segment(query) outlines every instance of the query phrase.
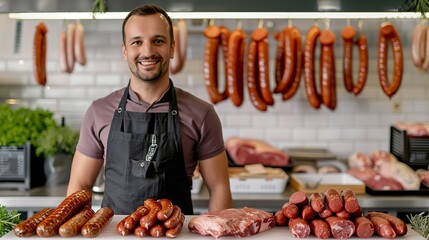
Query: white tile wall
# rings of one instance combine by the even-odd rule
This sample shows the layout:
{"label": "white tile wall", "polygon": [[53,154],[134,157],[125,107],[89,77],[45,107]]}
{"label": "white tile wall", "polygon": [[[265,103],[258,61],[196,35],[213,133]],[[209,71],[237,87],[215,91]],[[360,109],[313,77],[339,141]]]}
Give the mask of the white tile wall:
{"label": "white tile wall", "polygon": [[[429,121],[429,73],[417,71],[411,61],[410,47],[413,30],[418,20],[402,20],[396,19],[391,21],[399,30],[404,50],[404,75],[401,87],[398,93],[390,99],[382,92],[378,82],[377,59],[378,26],[384,20],[365,20],[363,31],[370,44],[369,54],[370,58],[367,84],[363,92],[357,97],[345,92],[341,71],[342,51],[340,31],[347,24],[345,20],[331,20],[331,28],[337,35],[335,51],[336,57],[338,105],[336,111],[331,111],[323,106],[318,110],[313,109],[307,101],[302,82],[298,93],[290,101],[282,101],[279,95],[274,95],[275,105],[269,108],[267,112],[260,112],[252,106],[246,92],[244,104],[237,109],[229,99],[214,106],[224,126],[223,133],[225,138],[235,135],[258,138],[269,142],[278,148],[303,147],[321,147],[326,148],[342,157],[346,157],[354,151],[370,152],[376,149],[389,150],[389,126],[397,120],[418,121]],[[86,50],[88,61],[86,66],[75,65],[75,71],[71,74],[60,73],[57,62],[59,33],[65,27],[62,20],[47,20],[48,34],[48,87],[42,88],[36,84],[33,76],[32,53],[32,39],[37,21],[24,20],[20,52],[13,53],[15,21],[8,19],[6,15],[0,15],[0,31],[10,33],[2,37],[0,51],[0,103],[10,98],[17,99],[22,106],[46,108],[55,112],[57,118],[65,116],[67,125],[78,128],[86,109],[93,100],[125,85],[128,81],[128,68],[122,57],[121,50],[121,20],[84,20]],[[171,76],[176,85],[208,101],[208,96],[204,86],[202,62],[205,40],[202,34],[203,26],[188,26],[189,32],[187,61],[183,71],[176,75]],[[272,34],[288,25],[286,20],[273,20],[270,32],[270,68],[274,70],[275,42]],[[303,36],[314,21],[309,20],[294,20],[293,23],[301,29]],[[242,25],[249,34],[257,25],[257,21],[249,20]],[[233,20],[218,21],[231,29],[237,24]],[[399,110],[395,112],[393,108],[394,104],[400,104]]]}

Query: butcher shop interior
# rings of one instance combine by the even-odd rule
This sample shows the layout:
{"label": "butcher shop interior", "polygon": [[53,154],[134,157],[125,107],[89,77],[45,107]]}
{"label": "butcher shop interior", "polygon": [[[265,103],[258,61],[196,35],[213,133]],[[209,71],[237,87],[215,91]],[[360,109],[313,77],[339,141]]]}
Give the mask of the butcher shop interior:
{"label": "butcher shop interior", "polygon": [[[23,237],[61,239],[65,237],[113,239],[127,238],[232,239],[244,237],[251,239],[336,238],[365,239],[376,238],[429,239],[429,23],[429,0],[349,0],[266,1],[246,0],[164,0],[160,1],[108,0],[0,0],[0,111],[0,238],[15,239]],[[106,193],[114,186],[107,176],[116,170],[110,163],[99,161],[90,189],[70,192],[71,178],[85,174],[72,173],[78,145],[92,128],[82,126],[92,112],[98,112],[95,101],[129,85],[132,93],[131,66],[123,36],[123,21],[130,11],[144,4],[154,4],[165,10],[169,17],[175,42],[174,57],[169,60],[168,75],[179,97],[185,91],[204,101],[212,111],[211,120],[204,119],[203,110],[194,110],[178,99],[179,121],[193,121],[186,126],[207,121],[217,132],[199,126],[195,144],[209,144],[225,158],[225,178],[209,175],[203,158],[195,160],[185,185],[190,188],[191,213],[165,194],[141,195],[130,213],[116,212]],[[228,183],[232,200],[231,207],[212,211],[213,181]],[[149,167],[143,168],[144,160],[138,163],[144,171],[156,171],[159,166],[149,161],[165,152],[154,133],[141,141],[150,146],[145,157]],[[111,145],[114,122],[110,118],[105,128],[91,134],[100,136],[94,145]],[[186,156],[187,135],[195,130],[183,130],[181,139],[178,153]],[[181,107],[196,115],[180,116]],[[108,151],[95,159],[112,159]],[[179,164],[188,172],[189,161]]]}

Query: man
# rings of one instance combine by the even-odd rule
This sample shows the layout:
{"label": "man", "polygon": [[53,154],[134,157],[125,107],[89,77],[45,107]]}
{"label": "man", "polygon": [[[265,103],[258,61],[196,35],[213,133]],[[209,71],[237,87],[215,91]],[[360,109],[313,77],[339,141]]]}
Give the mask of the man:
{"label": "man", "polygon": [[210,194],[209,211],[232,207],[232,202],[227,169],[227,160],[223,140],[220,121],[213,106],[181,89],[175,87],[169,77],[169,62],[174,56],[174,45],[172,21],[163,9],[153,5],[147,5],[133,9],[124,20],[122,27],[123,42],[122,47],[123,58],[128,64],[130,71],[130,85],[93,102],[88,109],[82,124],[79,141],[73,161],[67,195],[82,189],[91,190],[101,167],[105,165],[105,187],[102,205],[112,208],[116,214],[130,214],[148,198],[167,198],[180,207],[185,214],[193,214],[190,190],[192,181],[192,175],[197,165]]}

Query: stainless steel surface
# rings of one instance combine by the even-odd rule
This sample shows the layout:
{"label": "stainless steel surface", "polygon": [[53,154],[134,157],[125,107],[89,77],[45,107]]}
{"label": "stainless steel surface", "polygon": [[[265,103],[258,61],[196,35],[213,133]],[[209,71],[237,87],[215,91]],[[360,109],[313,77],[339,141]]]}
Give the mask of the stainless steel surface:
{"label": "stainless steel surface", "polygon": [[[209,0],[184,0],[180,1],[174,0],[160,0],[155,3],[172,12],[177,11],[216,12],[306,12],[329,11],[360,12],[369,12],[392,11],[399,8],[404,1],[402,0],[378,0],[376,5],[372,0],[356,0],[352,1],[330,0],[283,1],[273,0],[267,0],[263,1],[257,0],[246,0],[246,5],[240,0],[219,0],[215,1]],[[93,4],[95,0],[77,0],[73,1],[55,0],[0,0],[0,11],[5,13],[10,12],[90,12]],[[108,12],[127,12],[141,4],[150,3],[154,1],[147,1],[123,0],[121,1],[107,0]]]}

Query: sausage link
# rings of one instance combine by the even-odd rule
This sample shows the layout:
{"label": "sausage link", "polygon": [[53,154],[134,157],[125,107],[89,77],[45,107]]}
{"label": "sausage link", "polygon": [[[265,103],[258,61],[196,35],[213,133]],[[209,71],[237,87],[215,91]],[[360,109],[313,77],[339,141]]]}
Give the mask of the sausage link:
{"label": "sausage link", "polygon": [[129,235],[134,231],[131,229],[126,228],[124,224],[126,219],[128,219],[126,218],[130,216],[127,216],[125,217],[118,223],[116,227],[116,231],[119,235],[124,236]]}
{"label": "sausage link", "polygon": [[329,208],[327,205],[322,211],[318,213],[320,218],[325,219],[333,215],[333,213]]}
{"label": "sausage link", "polygon": [[275,93],[281,93],[285,91],[291,85],[295,75],[296,66],[295,68],[296,60],[296,46],[295,35],[292,27],[288,27],[283,30],[284,34],[284,68],[283,66],[284,71],[281,79],[274,90]]}
{"label": "sausage link", "polygon": [[75,43],[76,27],[76,23],[69,23],[67,26],[67,36],[66,40],[67,50],[67,63],[70,74],[74,69],[75,60],[76,62],[75,53]]}
{"label": "sausage link", "polygon": [[352,92],[354,85],[353,87],[352,71],[353,73],[352,67],[353,67],[352,63],[353,57],[353,38],[355,37],[356,33],[354,27],[350,25],[348,25],[342,30],[341,34],[343,41],[343,75],[344,85],[346,89],[348,92]]}
{"label": "sausage link", "polygon": [[425,58],[425,53],[424,49],[425,47],[424,45],[426,41],[427,36],[426,35],[426,26],[421,22],[419,22],[416,27],[414,31],[413,37],[412,39],[411,52],[413,64],[420,70],[422,69],[422,64]]}
{"label": "sausage link", "polygon": [[309,222],[310,229],[311,231],[317,238],[322,239],[326,239],[330,237],[331,237],[331,232],[330,228],[328,224],[325,220],[321,219],[314,219]]}
{"label": "sausage link", "polygon": [[332,188],[325,191],[325,200],[329,209],[333,212],[340,212],[343,208],[343,203],[342,199],[340,195],[335,189]]}
{"label": "sausage link", "polygon": [[165,221],[166,220],[170,217],[173,212],[173,203],[168,199],[161,199],[157,201],[159,202],[161,206],[161,210],[157,213],[157,219],[161,221]]}
{"label": "sausage link", "polygon": [[174,46],[174,54],[173,59],[170,59],[169,69],[171,74],[176,74],[181,71],[182,66],[180,54],[180,50],[181,40],[178,26],[175,23],[173,26]]}
{"label": "sausage link", "polygon": [[36,231],[39,237],[50,237],[56,235],[58,232],[59,227],[79,211],[84,207],[91,204],[91,192],[84,190],[74,192],[74,193],[65,198],[45,220],[38,224]]}
{"label": "sausage link", "polygon": [[274,218],[276,225],[280,226],[284,226],[287,225],[288,221],[288,218],[283,214],[282,210],[278,210],[274,215]]}
{"label": "sausage link", "polygon": [[363,216],[356,218],[353,221],[355,225],[356,229],[356,235],[360,238],[369,238],[373,236],[374,232],[374,226],[372,222],[367,218]]}
{"label": "sausage link", "polygon": [[301,217],[305,220],[311,220],[315,218],[316,217],[316,213],[310,205],[306,205],[302,207],[301,213]]}
{"label": "sausage link", "polygon": [[176,205],[174,205],[173,208],[173,212],[170,217],[170,218],[165,221],[163,223],[166,228],[171,229],[175,227],[179,224],[181,217],[182,212],[181,211],[180,207]]}
{"label": "sausage link", "polygon": [[97,237],[101,232],[111,221],[113,219],[114,213],[112,209],[107,207],[103,207],[98,210],[97,211],[93,216],[82,228],[81,233],[85,238],[90,238]]}
{"label": "sausage link", "polygon": [[358,78],[356,84],[354,85],[353,92],[356,95],[360,94],[362,91],[366,83],[368,72],[368,46],[366,38],[362,33],[359,38],[356,42],[357,45],[359,50],[359,67]]}
{"label": "sausage link", "polygon": [[335,238],[340,238],[344,239],[345,238],[349,238],[353,235],[355,231],[355,227],[354,223],[350,220],[341,218],[341,217],[336,216],[332,216],[325,219],[329,226],[331,230],[332,236]]}
{"label": "sausage link", "polygon": [[321,97],[317,91],[314,74],[315,47],[321,32],[317,26],[312,26],[307,33],[305,42],[304,53],[304,75],[305,91],[309,102],[312,107],[316,109],[320,108],[321,101]]}
{"label": "sausage link", "polygon": [[311,232],[310,227],[307,221],[299,217],[298,218],[292,219],[290,219],[288,226],[293,236],[299,238],[308,238]]}
{"label": "sausage link", "polygon": [[402,236],[406,235],[408,229],[406,223],[400,219],[392,215],[386,213],[380,212],[370,212],[365,215],[369,218],[375,216],[384,218],[389,221],[389,222],[393,227],[395,231],[398,236]]}
{"label": "sausage link", "polygon": [[145,206],[140,206],[135,210],[137,211],[135,211],[130,215],[134,221],[139,222],[142,217],[146,215],[150,212],[149,208],[148,208]]}
{"label": "sausage link", "polygon": [[80,233],[81,230],[84,225],[94,214],[95,213],[93,209],[89,207],[85,207],[76,214],[66,222],[60,226],[59,231],[59,235],[62,237],[71,237],[75,236]]}
{"label": "sausage link", "polygon": [[133,230],[139,223],[139,221],[137,221],[130,215],[128,215],[125,220],[124,223],[124,227],[128,229]]}
{"label": "sausage link", "polygon": [[[392,97],[398,90],[401,84],[403,72],[403,57],[402,46],[400,38],[398,33],[392,24],[388,23],[383,23],[380,28],[379,35],[378,58],[378,69],[379,81],[383,91],[388,97]],[[389,40],[392,44],[393,52],[393,77],[391,82],[388,81],[387,64],[387,58],[388,46]]]}
{"label": "sausage link", "polygon": [[48,31],[46,25],[42,22],[40,22],[36,27],[36,29],[34,37],[34,57],[34,68],[35,78],[38,84],[44,86],[45,86],[47,81],[46,72],[46,65],[47,43],[47,33]]}
{"label": "sausage link", "polygon": [[335,61],[333,45],[335,41],[335,34],[330,30],[323,30],[320,35],[321,50],[320,63],[320,81],[322,101],[329,109],[334,110],[336,106],[336,88],[335,65]]}
{"label": "sausage link", "polygon": [[296,206],[296,204],[288,202],[284,204],[283,203],[282,210],[283,213],[287,218],[292,219],[297,218],[300,214],[298,206]]}
{"label": "sausage link", "polygon": [[310,195],[310,205],[313,209],[314,211],[318,213],[324,210],[325,206],[325,200],[323,196],[319,192],[315,192]]}
{"label": "sausage link", "polygon": [[150,230],[142,226],[137,226],[134,230],[134,235],[141,238],[141,237],[145,237],[150,236]]}
{"label": "sausage link", "polygon": [[154,226],[150,229],[150,235],[153,237],[161,237],[165,235],[165,228],[162,224],[158,224]]}
{"label": "sausage link", "polygon": [[261,99],[259,85],[257,78],[258,74],[257,73],[257,48],[258,46],[256,41],[251,41],[248,48],[247,69],[247,86],[250,100],[254,107],[261,111],[266,111],[267,109],[267,104]]}
{"label": "sausage link", "polygon": [[62,31],[60,34],[58,47],[59,61],[59,65],[61,72],[69,73],[69,71],[67,63],[67,47],[66,43],[67,35],[65,31]]}
{"label": "sausage link", "polygon": [[84,28],[80,21],[77,21],[76,24],[74,46],[74,53],[76,60],[79,64],[83,66],[86,65],[87,60],[86,55],[84,41]]}
{"label": "sausage link", "polygon": [[284,31],[280,31],[276,33],[274,37],[277,41],[275,67],[275,81],[277,85],[278,85],[282,78],[284,70],[285,60],[285,36]]}
{"label": "sausage link", "polygon": [[227,79],[228,91],[228,95],[234,105],[238,107],[242,105],[243,101],[243,67],[244,59],[245,41],[246,35],[244,31],[240,29],[235,29],[231,34],[229,39],[228,48],[228,59],[227,63],[226,70],[228,74]]}
{"label": "sausage link", "polygon": [[354,193],[351,189],[346,189],[341,192],[341,193],[344,205],[344,208],[347,212],[352,213],[353,213],[359,210],[360,208],[360,206],[356,197]]}
{"label": "sausage link", "polygon": [[181,218],[178,225],[175,227],[166,231],[165,236],[169,238],[173,238],[177,237],[177,236],[180,232],[184,224],[185,220],[185,215],[183,214],[181,214]]}
{"label": "sausage link", "polygon": [[293,192],[289,198],[289,202],[293,203],[300,207],[302,207],[308,205],[309,201],[309,200],[305,192],[301,191],[295,191],[294,194]]}
{"label": "sausage link", "polygon": [[425,57],[422,64],[422,69],[426,71],[427,70],[429,69],[429,28],[428,26],[425,33],[426,37],[426,42],[424,42],[425,49],[424,47],[422,50],[422,51]]}
{"label": "sausage link", "polygon": [[391,238],[389,239],[395,238],[397,234],[389,222],[389,221],[382,217],[374,216],[369,216],[370,221],[373,223],[375,232],[378,236],[385,238]]}
{"label": "sausage link", "polygon": [[14,234],[18,237],[29,237],[36,234],[36,229],[38,224],[48,217],[54,210],[53,208],[44,208],[25,220],[15,226],[14,230]]}
{"label": "sausage link", "polygon": [[301,38],[301,34],[298,28],[294,27],[293,28],[293,32],[295,35],[294,40],[295,38],[295,43],[296,59],[294,79],[292,83],[283,93],[282,98],[284,101],[289,99],[293,97],[297,91],[299,87],[300,82],[303,63],[303,56],[301,42],[302,42]]}
{"label": "sausage link", "polygon": [[140,220],[140,225],[146,228],[147,229],[149,229],[156,224],[157,218],[157,214],[161,209],[161,205],[155,200],[151,199],[147,199],[146,201],[145,199],[144,205],[150,209],[150,211],[147,215],[143,216]]}
{"label": "sausage link", "polygon": [[348,212],[344,209],[343,209],[340,211],[335,213],[336,216],[346,219],[349,219],[350,217],[350,213]]}
{"label": "sausage link", "polygon": [[257,56],[259,79],[260,88],[261,90],[261,94],[262,98],[267,105],[273,105],[274,101],[271,93],[269,77],[269,47],[268,40],[269,39],[265,38],[264,39],[258,42],[258,46],[257,49],[258,53]]}

